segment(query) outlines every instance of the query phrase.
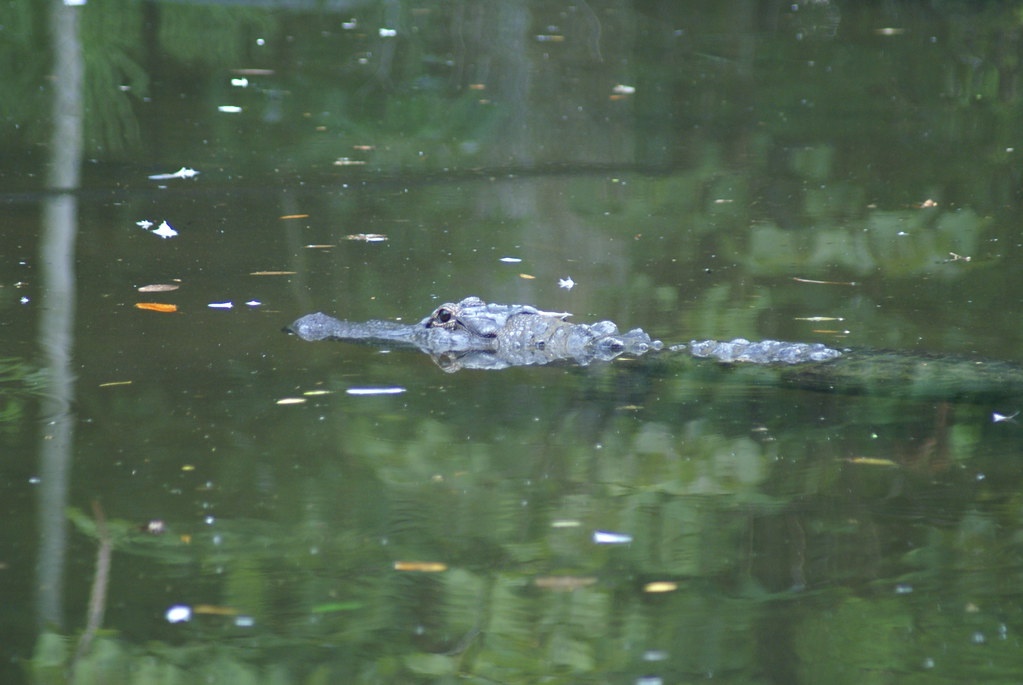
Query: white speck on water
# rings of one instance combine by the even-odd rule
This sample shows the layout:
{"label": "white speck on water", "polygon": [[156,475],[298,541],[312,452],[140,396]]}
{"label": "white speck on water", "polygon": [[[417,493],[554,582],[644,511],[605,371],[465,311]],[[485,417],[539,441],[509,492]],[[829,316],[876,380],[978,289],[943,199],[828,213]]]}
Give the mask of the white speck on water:
{"label": "white speck on water", "polygon": [[178,233],[165,219],[159,226],[158,228],[152,231],[153,234],[165,239],[178,236]]}
{"label": "white speck on water", "polygon": [[183,605],[174,605],[169,608],[165,614],[166,620],[170,623],[180,623],[189,621],[192,616],[192,611],[190,607]]}
{"label": "white speck on water", "polygon": [[593,533],[593,542],[597,544],[628,544],[633,541],[633,537],[629,534],[610,531],[598,530]]}
{"label": "white speck on water", "polygon": [[406,388],[398,386],[382,387],[377,388],[367,387],[355,387],[346,389],[346,394],[357,396],[386,395],[400,394],[406,392]]}

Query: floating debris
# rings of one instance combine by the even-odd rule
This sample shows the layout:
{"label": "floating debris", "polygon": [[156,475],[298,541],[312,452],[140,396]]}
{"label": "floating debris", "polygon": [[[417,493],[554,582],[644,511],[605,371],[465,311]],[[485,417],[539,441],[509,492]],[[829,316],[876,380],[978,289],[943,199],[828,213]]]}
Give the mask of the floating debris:
{"label": "floating debris", "polygon": [[852,457],[843,460],[849,463],[863,465],[890,467],[897,467],[900,465],[892,460],[883,458],[867,457]]}
{"label": "floating debris", "polygon": [[521,258],[509,257],[503,257],[498,260],[503,263],[514,264],[520,263],[523,261]]}
{"label": "floating debris", "polygon": [[262,305],[262,302],[261,302],[257,300],[251,300],[246,302],[245,301],[245,305],[251,307],[257,307]]}
{"label": "floating debris", "polygon": [[147,230],[155,224],[151,221],[143,219],[145,220],[136,221],[136,225],[145,230]]}
{"label": "floating debris", "polygon": [[272,271],[268,270],[266,271],[262,271],[250,272],[249,276],[250,275],[257,276],[279,276],[294,275],[298,272],[294,271]]}
{"label": "floating debris", "polygon": [[172,173],[165,173],[150,175],[147,177],[151,180],[158,180],[185,179],[192,178],[202,173],[192,168],[182,167],[177,171]]}
{"label": "floating debris", "polygon": [[239,68],[231,70],[231,73],[239,75],[252,76],[270,76],[275,74],[275,70],[262,68]]}
{"label": "floating debris", "polygon": [[285,406],[303,404],[307,402],[307,398],[292,397],[288,398],[283,398],[276,401],[277,405]]}
{"label": "floating debris", "polygon": [[678,588],[678,583],[671,581],[654,581],[645,584],[643,590],[644,592],[651,593],[664,593],[676,591]]}
{"label": "floating debris", "polygon": [[346,389],[346,394],[357,396],[388,395],[400,394],[406,392],[406,388],[398,386],[382,387],[378,388],[362,387],[364,388],[355,387]]}
{"label": "floating debris", "polygon": [[190,621],[192,617],[192,610],[190,607],[183,605],[174,605],[168,609],[164,616],[169,623],[181,623]]}
{"label": "floating debris", "polygon": [[609,531],[598,530],[593,533],[593,542],[597,544],[628,544],[633,541],[633,537],[628,534]]}
{"label": "floating debris", "polygon": [[178,236],[178,232],[165,220],[156,229],[151,232],[165,239]]}
{"label": "floating debris", "polygon": [[152,284],[138,287],[137,291],[141,293],[164,292],[168,292],[176,290],[180,287],[178,284]]}
{"label": "floating debris", "polygon": [[349,240],[369,242],[380,242],[388,240],[388,236],[384,234],[368,233],[359,233],[357,234],[352,234],[344,236],[344,239]]}
{"label": "floating debris", "polygon": [[229,309],[233,308],[233,302],[227,301],[225,302],[218,302],[210,303],[207,305],[209,308],[222,309]]}
{"label": "floating debris", "polygon": [[569,276],[567,276],[558,280],[558,286],[564,289],[571,290],[575,285],[575,281]]}
{"label": "floating debris", "polygon": [[590,576],[539,576],[533,579],[536,587],[553,591],[568,592],[578,589],[591,586],[597,583],[597,578]]}
{"label": "floating debris", "polygon": [[224,113],[237,114],[243,111],[240,106],[226,105],[222,105],[217,108],[219,112]]}
{"label": "floating debris", "polygon": [[424,572],[433,573],[446,571],[448,567],[446,563],[438,562],[406,561],[396,561],[394,564],[394,570],[401,571]]}
{"label": "floating debris", "polygon": [[859,284],[853,281],[851,282],[840,282],[808,279],[797,277],[793,277],[792,280],[802,283],[812,284],[833,285],[856,286]]}
{"label": "floating debris", "polygon": [[1020,410],[1008,415],[1004,415],[997,412],[992,412],[992,420],[994,423],[1005,422],[1013,422],[1020,414]]}
{"label": "floating debris", "polygon": [[133,305],[138,309],[166,313],[171,313],[179,311],[177,305],[171,304],[147,302],[140,302]]}

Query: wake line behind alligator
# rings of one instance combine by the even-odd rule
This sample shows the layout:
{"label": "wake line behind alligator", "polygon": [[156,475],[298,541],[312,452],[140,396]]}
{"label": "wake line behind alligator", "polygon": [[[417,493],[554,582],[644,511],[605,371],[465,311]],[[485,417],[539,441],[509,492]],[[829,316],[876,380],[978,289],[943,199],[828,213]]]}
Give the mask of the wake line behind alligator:
{"label": "wake line behind alligator", "polygon": [[[431,355],[444,370],[451,371],[462,369],[501,369],[513,366],[539,365],[562,361],[585,365],[598,361],[610,361],[623,355],[636,357],[663,349],[663,344],[638,328],[622,333],[612,321],[602,321],[592,324],[578,324],[567,321],[569,313],[543,311],[529,305],[489,304],[477,297],[468,297],[456,303],[444,303],[416,325],[384,321],[347,322],[319,313],[306,315],[293,323],[288,329],[306,341],[331,340],[354,342],[400,344],[415,347]],[[810,344],[767,340],[758,342],[737,339],[726,342],[710,340],[690,342],[688,350],[694,357],[711,358],[724,362],[743,362],[762,365],[775,364],[787,365],[832,361],[842,353],[818,343]],[[684,344],[667,348],[673,351],[685,350]]]}

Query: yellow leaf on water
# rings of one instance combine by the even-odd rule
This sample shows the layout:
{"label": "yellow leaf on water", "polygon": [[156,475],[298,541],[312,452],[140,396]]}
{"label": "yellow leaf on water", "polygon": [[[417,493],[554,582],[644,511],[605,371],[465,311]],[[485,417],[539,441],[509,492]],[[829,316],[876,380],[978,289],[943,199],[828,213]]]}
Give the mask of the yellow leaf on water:
{"label": "yellow leaf on water", "polygon": [[137,309],[159,312],[168,313],[177,312],[178,310],[177,305],[160,303],[145,302],[141,302],[134,305]]}
{"label": "yellow leaf on water", "polygon": [[678,589],[678,583],[671,581],[655,581],[647,583],[644,587],[644,592],[651,593],[661,593],[672,592]]}
{"label": "yellow leaf on water", "polygon": [[400,561],[394,562],[394,569],[398,571],[431,572],[442,572],[447,570],[448,566],[441,562]]}

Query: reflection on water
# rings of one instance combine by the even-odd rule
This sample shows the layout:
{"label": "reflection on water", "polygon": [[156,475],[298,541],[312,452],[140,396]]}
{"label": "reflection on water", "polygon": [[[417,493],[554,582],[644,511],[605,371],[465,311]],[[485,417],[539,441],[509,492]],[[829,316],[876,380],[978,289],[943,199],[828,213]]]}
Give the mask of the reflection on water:
{"label": "reflection on water", "polygon": [[64,577],[67,541],[67,526],[64,514],[68,499],[74,440],[75,373],[73,369],[74,327],[77,294],[75,256],[78,221],[78,202],[73,193],[79,188],[83,142],[83,56],[80,35],[80,15],[75,8],[53,4],[52,14],[55,85],[52,107],[53,135],[50,146],[51,156],[46,188],[54,193],[43,202],[39,263],[41,282],[38,341],[48,381],[46,396],[42,403],[39,449],[39,484],[37,506],[38,517],[37,606],[36,624],[41,628],[64,628]]}
{"label": "reflection on water", "polygon": [[[0,434],[9,446],[7,558],[0,560],[17,587],[39,584],[40,635],[18,590],[0,590],[19,626],[8,631],[2,679],[92,682],[620,681],[853,682],[894,672],[971,683],[1018,671],[1019,476],[1017,268],[1016,76],[1012,9],[816,3],[590,3],[566,7],[526,2],[420,7],[393,1],[327,11],[168,2],[59,8],[54,16],[80,20],[81,56],[66,39],[40,57],[3,88],[19,131],[1,165],[9,276],[0,286],[4,349],[22,350],[36,327],[50,374],[38,455],[25,454],[22,425]],[[427,356],[386,347],[303,343],[280,328],[317,309],[347,320],[419,320],[439,304],[472,295],[639,327],[670,344],[697,338],[777,338],[897,352],[849,355],[845,373],[727,367],[665,353],[601,364],[443,373]],[[101,501],[114,551],[104,627],[73,666],[100,538],[91,501]],[[27,2],[23,22],[11,20],[1,51],[41,43]],[[40,186],[35,144],[44,145],[59,176]],[[142,219],[175,227],[167,240],[137,226]],[[31,109],[40,82],[59,104]],[[185,167],[196,177],[150,178]],[[18,506],[34,493],[39,512]]]}

